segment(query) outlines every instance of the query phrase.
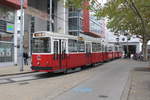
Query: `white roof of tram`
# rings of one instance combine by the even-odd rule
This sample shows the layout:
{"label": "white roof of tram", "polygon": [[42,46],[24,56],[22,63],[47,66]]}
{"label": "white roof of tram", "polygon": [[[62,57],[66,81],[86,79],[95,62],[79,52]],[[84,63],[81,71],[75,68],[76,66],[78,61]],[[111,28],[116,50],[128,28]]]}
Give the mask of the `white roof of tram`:
{"label": "white roof of tram", "polygon": [[39,31],[34,33],[33,34],[33,38],[46,37],[57,37],[70,39],[81,40],[87,41],[91,42],[89,41],[95,42],[99,42],[100,43],[101,42],[101,38],[85,37],[75,36],[63,34],[64,33],[58,33],[46,31]]}

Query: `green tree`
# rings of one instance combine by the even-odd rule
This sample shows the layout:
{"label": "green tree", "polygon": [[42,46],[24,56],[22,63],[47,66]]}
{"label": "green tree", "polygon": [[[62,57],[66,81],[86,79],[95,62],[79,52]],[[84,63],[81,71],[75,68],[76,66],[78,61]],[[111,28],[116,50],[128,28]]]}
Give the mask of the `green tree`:
{"label": "green tree", "polygon": [[125,33],[131,35],[135,35],[142,39],[142,43],[143,41],[142,51],[144,56],[144,60],[147,60],[147,43],[150,39],[150,0],[111,0],[104,5],[105,6],[96,7],[96,9],[94,5],[98,2],[95,0],[68,0],[67,3],[72,5],[75,7],[82,7],[83,2],[87,1],[91,2],[90,5],[89,9],[95,11],[95,14],[98,18],[105,17],[108,19],[108,25],[107,25],[111,30],[112,31],[119,34],[121,33],[123,34]]}

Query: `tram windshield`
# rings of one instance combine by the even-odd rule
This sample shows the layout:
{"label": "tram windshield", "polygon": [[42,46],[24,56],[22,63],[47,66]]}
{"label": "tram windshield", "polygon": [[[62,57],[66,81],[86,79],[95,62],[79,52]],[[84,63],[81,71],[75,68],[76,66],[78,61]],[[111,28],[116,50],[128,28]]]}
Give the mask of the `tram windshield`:
{"label": "tram windshield", "polygon": [[43,37],[45,38],[33,38],[32,43],[32,53],[51,53],[51,39],[47,37]]}

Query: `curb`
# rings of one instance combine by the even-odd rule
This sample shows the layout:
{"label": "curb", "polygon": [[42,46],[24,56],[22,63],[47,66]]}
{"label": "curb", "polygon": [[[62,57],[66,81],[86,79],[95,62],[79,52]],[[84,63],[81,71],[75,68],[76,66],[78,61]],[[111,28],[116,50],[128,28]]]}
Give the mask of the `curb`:
{"label": "curb", "polygon": [[24,73],[19,73],[7,74],[0,75],[0,77],[10,76],[17,75],[26,74],[33,73],[37,73],[35,72],[22,72]]}
{"label": "curb", "polygon": [[120,98],[120,100],[128,100],[128,99],[130,92],[131,85],[132,79],[132,74],[133,70],[132,69],[129,73],[128,79],[126,83]]}

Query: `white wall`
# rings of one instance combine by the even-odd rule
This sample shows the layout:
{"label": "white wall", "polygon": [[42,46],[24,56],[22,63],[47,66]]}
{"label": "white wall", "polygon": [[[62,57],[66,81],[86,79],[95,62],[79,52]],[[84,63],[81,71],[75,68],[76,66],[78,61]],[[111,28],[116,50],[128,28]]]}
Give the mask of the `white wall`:
{"label": "white wall", "polygon": [[65,0],[64,1],[60,0],[59,0],[57,4],[57,32],[59,33],[68,34],[68,8],[65,8]]}

